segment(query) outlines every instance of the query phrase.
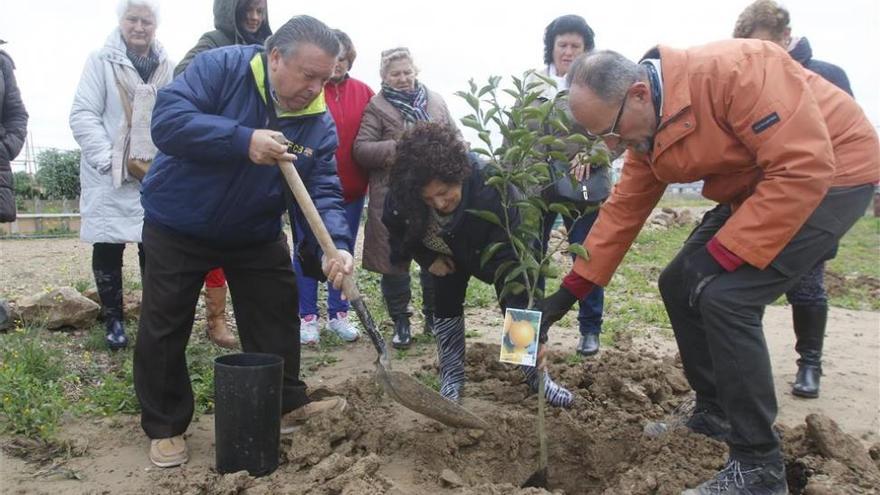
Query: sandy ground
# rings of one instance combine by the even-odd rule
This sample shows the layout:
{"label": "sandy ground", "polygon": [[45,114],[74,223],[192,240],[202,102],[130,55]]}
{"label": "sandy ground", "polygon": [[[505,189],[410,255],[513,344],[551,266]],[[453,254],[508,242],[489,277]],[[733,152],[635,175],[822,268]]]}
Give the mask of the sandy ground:
{"label": "sandy ground", "polygon": [[[481,333],[469,341],[468,384],[464,405],[495,425],[485,436],[445,428],[378,395],[372,380],[375,351],[365,340],[332,352],[339,361],[314,373],[306,379],[312,389],[325,388],[348,396],[351,406],[344,415],[297,433],[283,444],[283,464],[274,475],[256,480],[243,475],[218,476],[214,471],[213,416],[197,417],[187,433],[192,460],[183,468],[166,470],[152,468],[147,457],[148,442],[135,417],[122,416],[103,420],[69,420],[62,432],[85,452],[58,463],[29,463],[6,452],[0,454],[0,492],[9,493],[281,493],[521,493],[513,488],[535,468],[534,398],[509,367],[493,364],[501,319],[491,310],[479,309],[468,312],[468,327]],[[676,434],[660,442],[641,439],[640,430],[646,420],[661,419],[685,398],[673,340],[659,332],[627,340],[580,364],[564,361],[578,339],[574,329],[558,329],[551,347],[557,357],[553,367],[557,376],[583,398],[572,411],[550,411],[552,488],[569,493],[674,493],[705,478],[723,463],[724,446],[694,435]],[[866,448],[880,442],[880,313],[832,309],[829,319],[821,397],[814,400],[796,399],[789,392],[796,368],[789,308],[768,307],[765,316],[765,332],[772,358],[779,408],[778,422],[794,433],[785,436],[791,456],[788,467],[806,466],[825,477],[856,473],[868,486],[826,493],[870,493],[875,479],[847,463],[843,473],[805,446],[804,417],[818,412],[834,420]],[[75,240],[0,241],[0,297],[15,299],[46,286],[90,281],[90,247]],[[394,364],[396,370],[436,373],[433,343],[422,344]],[[127,272],[136,277],[136,249],[126,249]],[[461,478],[461,487],[441,480],[442,469],[450,469]],[[669,463],[669,452],[683,458],[677,463]]]}

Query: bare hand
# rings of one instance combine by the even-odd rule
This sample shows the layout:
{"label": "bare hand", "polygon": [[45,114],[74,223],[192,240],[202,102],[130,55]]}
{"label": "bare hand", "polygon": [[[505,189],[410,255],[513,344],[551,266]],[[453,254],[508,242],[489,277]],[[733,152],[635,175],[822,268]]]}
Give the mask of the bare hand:
{"label": "bare hand", "polygon": [[263,129],[256,129],[252,135],[248,152],[250,160],[256,164],[261,165],[276,165],[278,161],[293,161],[297,158],[294,155],[287,152],[287,146],[280,143],[286,141],[282,133],[276,131]]}
{"label": "bare hand", "polygon": [[[354,261],[352,256],[348,251],[339,249],[335,258],[328,258],[325,254],[322,258],[322,269],[328,280],[336,290],[341,290],[343,281],[346,276],[353,276]],[[347,299],[344,293],[341,295],[342,299]]]}
{"label": "bare hand", "polygon": [[590,164],[586,157],[579,153],[570,161],[570,174],[577,182],[582,182],[590,177]]}
{"label": "bare hand", "polygon": [[439,255],[434,261],[429,268],[428,271],[432,274],[439,277],[443,277],[455,272],[456,267],[454,261],[449,257],[445,255]]}

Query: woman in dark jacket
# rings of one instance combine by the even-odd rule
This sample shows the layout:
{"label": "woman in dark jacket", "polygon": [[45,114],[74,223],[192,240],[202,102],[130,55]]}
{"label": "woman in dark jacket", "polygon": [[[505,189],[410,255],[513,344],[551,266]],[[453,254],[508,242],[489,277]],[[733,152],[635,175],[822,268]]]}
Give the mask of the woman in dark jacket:
{"label": "woman in dark jacket", "polygon": [[[468,210],[487,210],[503,218],[506,214],[514,225],[520,221],[516,209],[505,211],[498,190],[485,184],[485,177],[481,165],[467,150],[456,130],[438,123],[419,123],[406,131],[397,143],[396,154],[390,173],[391,185],[383,215],[383,223],[388,227],[392,262],[407,262],[414,259],[431,274],[435,286],[434,331],[437,341],[442,396],[458,402],[464,381],[465,329],[463,310],[468,283],[472,276],[495,286],[501,307],[525,307],[527,301],[523,294],[500,297],[504,285],[494,275],[503,263],[517,259],[509,245],[504,229],[469,213]],[[551,380],[545,371],[545,385],[547,401],[554,406],[569,407],[574,399],[571,393]],[[532,391],[537,391],[538,377],[536,368],[521,366]],[[486,247],[495,242],[506,243],[485,263],[481,264],[481,255]]]}
{"label": "woman in dark jacket", "polygon": [[266,0],[214,0],[213,10],[215,30],[204,33],[193,48],[189,50],[183,59],[174,70],[175,77],[184,71],[196,55],[204,51],[219,47],[240,44],[264,44],[266,39],[272,34],[268,21]]}
{"label": "woman in dark jacket", "polygon": [[[0,50],[0,222],[13,222],[16,217],[16,210],[13,185],[13,175],[11,169],[11,162],[19,153],[25,141],[27,130],[28,114],[22,101],[13,71],[15,67],[13,61],[4,51]],[[0,45],[6,43],[0,39]]]}
{"label": "woman in dark jacket", "polygon": [[[215,0],[213,9],[215,30],[204,33],[197,43],[186,55],[173,71],[175,77],[184,72],[186,68],[197,54],[212,49],[225,46],[243,44],[263,44],[272,33],[268,23],[268,18],[266,0]],[[207,334],[214,343],[224,348],[235,348],[236,340],[226,323],[226,303],[227,287],[225,275],[221,267],[208,273],[205,279],[205,298]]]}

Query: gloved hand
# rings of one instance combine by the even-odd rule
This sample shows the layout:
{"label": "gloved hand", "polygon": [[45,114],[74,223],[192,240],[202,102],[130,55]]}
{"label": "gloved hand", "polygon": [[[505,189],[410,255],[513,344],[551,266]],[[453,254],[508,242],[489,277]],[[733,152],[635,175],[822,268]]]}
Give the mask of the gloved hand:
{"label": "gloved hand", "polygon": [[695,308],[698,302],[699,298],[706,286],[721,274],[725,272],[725,268],[715,259],[706,247],[701,247],[687,257],[683,263],[682,274],[684,285],[683,289],[688,291],[688,303],[691,308]]}
{"label": "gloved hand", "polygon": [[561,319],[572,307],[577,302],[577,298],[568,290],[562,285],[556,292],[545,298],[538,303],[538,307],[542,313],[539,340],[542,343],[547,343],[549,327]]}

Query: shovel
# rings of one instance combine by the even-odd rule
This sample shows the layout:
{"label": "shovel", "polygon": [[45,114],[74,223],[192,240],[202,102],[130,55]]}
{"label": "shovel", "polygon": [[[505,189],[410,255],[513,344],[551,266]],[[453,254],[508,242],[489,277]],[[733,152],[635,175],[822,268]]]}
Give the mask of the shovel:
{"label": "shovel", "polygon": [[[346,275],[343,280],[342,291],[350,303],[378,353],[375,363],[377,371],[377,378],[388,395],[406,408],[436,420],[448,426],[478,429],[487,429],[488,425],[484,421],[456,403],[445,398],[410,375],[392,370],[384,339],[378,331],[375,323],[351,275]],[[337,257],[337,250],[306,189],[293,163],[289,161],[279,161],[278,165],[303,214],[325,255],[330,258]]]}
{"label": "shovel", "polygon": [[539,461],[538,468],[521,486],[522,488],[531,487],[542,488],[546,489],[548,486],[548,457],[547,442],[545,428],[545,378],[542,370],[538,368],[538,406],[537,429],[539,440]]}

